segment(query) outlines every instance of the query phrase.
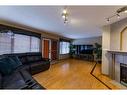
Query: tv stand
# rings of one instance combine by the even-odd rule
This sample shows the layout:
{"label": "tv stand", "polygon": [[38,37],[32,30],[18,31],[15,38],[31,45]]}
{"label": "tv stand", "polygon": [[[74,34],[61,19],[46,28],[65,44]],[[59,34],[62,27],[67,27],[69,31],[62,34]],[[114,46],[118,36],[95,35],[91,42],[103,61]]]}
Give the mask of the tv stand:
{"label": "tv stand", "polygon": [[88,61],[92,61],[93,63],[94,59],[94,55],[92,54],[79,54],[75,55],[76,58],[81,59]]}
{"label": "tv stand", "polygon": [[94,50],[94,46],[92,45],[73,45],[74,49],[74,57],[78,59],[81,59],[89,61],[94,61],[94,52],[93,54]]}

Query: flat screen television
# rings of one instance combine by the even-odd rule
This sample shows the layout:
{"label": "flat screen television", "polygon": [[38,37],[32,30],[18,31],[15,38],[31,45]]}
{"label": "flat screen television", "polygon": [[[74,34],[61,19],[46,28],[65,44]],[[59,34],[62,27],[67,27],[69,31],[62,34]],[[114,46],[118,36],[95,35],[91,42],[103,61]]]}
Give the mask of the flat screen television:
{"label": "flat screen television", "polygon": [[75,45],[76,49],[76,52],[74,53],[79,54],[93,54],[93,48],[94,50],[93,45]]}

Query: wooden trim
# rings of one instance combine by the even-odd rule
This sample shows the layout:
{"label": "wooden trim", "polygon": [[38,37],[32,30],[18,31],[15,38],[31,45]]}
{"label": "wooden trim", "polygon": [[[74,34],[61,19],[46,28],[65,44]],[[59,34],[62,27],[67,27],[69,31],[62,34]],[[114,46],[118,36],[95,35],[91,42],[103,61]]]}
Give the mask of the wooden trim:
{"label": "wooden trim", "polygon": [[90,73],[93,77],[94,77],[104,85],[109,89],[112,89],[107,85],[97,77],[93,74],[94,70],[95,70],[96,66],[98,63],[96,62]]}
{"label": "wooden trim", "polygon": [[122,50],[122,31],[120,34],[120,50]]}
{"label": "wooden trim", "polygon": [[32,36],[34,36],[40,38],[41,38],[41,34],[40,33],[36,33],[36,32],[24,29],[15,27],[13,26],[6,25],[0,24],[0,30],[10,30],[14,32],[12,33],[25,35]]}
{"label": "wooden trim", "polygon": [[57,41],[59,41],[59,39],[55,39],[48,37],[41,36],[42,39],[47,39]]}
{"label": "wooden trim", "polygon": [[120,33],[120,50],[124,49],[123,48],[122,46],[123,36],[122,36],[124,32],[127,28],[127,25]]}

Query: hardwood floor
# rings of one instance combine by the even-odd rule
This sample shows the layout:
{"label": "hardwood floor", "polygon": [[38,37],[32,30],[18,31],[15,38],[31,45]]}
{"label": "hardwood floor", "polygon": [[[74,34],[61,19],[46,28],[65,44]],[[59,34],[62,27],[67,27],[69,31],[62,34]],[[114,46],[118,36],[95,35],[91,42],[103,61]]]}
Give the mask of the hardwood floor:
{"label": "hardwood floor", "polygon": [[113,89],[127,89],[127,88],[119,83],[114,81],[115,80],[110,79],[109,77],[102,74],[101,73],[101,64],[97,64],[95,69],[94,70],[93,74],[96,78],[97,76],[97,80],[98,79],[104,83],[104,84],[108,86],[108,88]]}
{"label": "hardwood floor", "polygon": [[93,74],[98,78],[103,81],[103,83],[98,80],[93,76],[90,73],[93,68],[95,64],[95,62],[89,62],[80,60],[72,59],[67,59],[69,60],[64,60],[52,65],[51,65],[50,69],[44,72],[42,72],[33,76],[38,82],[46,88],[49,89],[109,89],[108,87],[103,84],[104,83],[110,87],[112,89],[118,89],[120,88],[116,86],[109,81],[113,81],[112,80],[106,76],[102,75],[100,71],[101,71],[101,65],[99,64],[97,64],[95,69],[94,70]]}

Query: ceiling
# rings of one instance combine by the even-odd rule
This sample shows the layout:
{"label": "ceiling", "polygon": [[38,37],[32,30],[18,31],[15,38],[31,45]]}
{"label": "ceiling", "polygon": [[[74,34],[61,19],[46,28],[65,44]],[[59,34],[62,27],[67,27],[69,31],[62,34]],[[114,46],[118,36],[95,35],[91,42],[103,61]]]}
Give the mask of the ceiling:
{"label": "ceiling", "polygon": [[[33,27],[31,28],[48,31],[51,33],[54,33],[62,36],[74,39],[85,38],[99,36],[103,35],[102,34],[100,26],[101,27],[107,24],[106,19],[104,18],[106,18],[113,15],[117,9],[121,7],[122,6],[69,6],[67,7],[69,14],[69,20],[68,24],[65,25],[61,16],[62,11],[64,7],[65,6],[0,6],[0,20],[5,20],[11,22],[12,22],[26,26]],[[120,19],[115,18],[109,23],[112,23],[124,18],[127,16],[127,14],[125,15],[126,14],[122,15]]]}

